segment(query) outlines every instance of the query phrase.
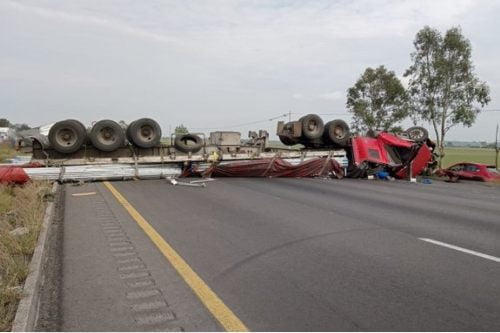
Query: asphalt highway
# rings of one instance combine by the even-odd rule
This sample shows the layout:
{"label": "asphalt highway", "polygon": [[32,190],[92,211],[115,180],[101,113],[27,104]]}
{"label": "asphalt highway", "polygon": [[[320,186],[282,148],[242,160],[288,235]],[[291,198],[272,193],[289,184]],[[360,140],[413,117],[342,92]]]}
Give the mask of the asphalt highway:
{"label": "asphalt highway", "polygon": [[[309,179],[216,179],[204,188],[173,186],[164,180],[113,182],[112,186],[129,202],[124,205],[101,183],[67,188],[63,253],[62,330],[150,330],[152,325],[172,321],[168,329],[201,330],[222,330],[223,326],[178,273],[157,244],[164,240],[250,331],[467,331],[500,330],[500,188],[470,183],[449,184],[437,181],[430,185],[380,181]],[[135,309],[163,309],[163,315],[134,317],[121,302]],[[131,206],[158,235],[148,236],[130,213]],[[142,276],[155,285],[147,291],[120,290],[119,284],[131,287],[141,286]],[[136,301],[150,296],[157,298],[140,306]],[[127,259],[127,252],[137,253],[138,258]]]}

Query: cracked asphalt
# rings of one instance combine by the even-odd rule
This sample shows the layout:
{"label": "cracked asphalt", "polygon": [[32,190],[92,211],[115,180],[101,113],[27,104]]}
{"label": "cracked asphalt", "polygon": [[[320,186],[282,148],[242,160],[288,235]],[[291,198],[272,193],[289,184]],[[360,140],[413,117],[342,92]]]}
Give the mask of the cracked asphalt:
{"label": "cracked asphalt", "polygon": [[[249,329],[255,331],[500,331],[500,262],[493,260],[500,257],[500,188],[470,183],[451,184],[439,182],[430,185],[380,181],[305,179],[217,179],[203,188],[173,186],[164,180],[117,182],[111,183],[191,267]],[[63,238],[60,328],[67,331],[157,330],[218,331],[221,326],[125,210],[100,182],[77,187],[66,186],[66,202]],[[425,241],[421,238],[453,245],[456,249]],[[71,194],[87,192],[95,195],[75,196]]]}

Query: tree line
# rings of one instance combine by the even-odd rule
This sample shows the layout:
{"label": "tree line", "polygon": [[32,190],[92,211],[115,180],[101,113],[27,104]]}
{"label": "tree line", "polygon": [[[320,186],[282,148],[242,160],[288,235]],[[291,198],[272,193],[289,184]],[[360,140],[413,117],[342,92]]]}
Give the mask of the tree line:
{"label": "tree line", "polygon": [[24,130],[31,129],[31,127],[26,124],[22,123],[23,124],[15,124],[11,123],[8,119],[4,118],[0,118],[0,127],[6,127],[21,131]]}
{"label": "tree line", "polygon": [[402,130],[398,125],[401,121],[410,117],[415,124],[421,120],[431,124],[435,134],[439,157],[439,165],[444,155],[444,144],[445,136],[451,128],[460,124],[470,128],[483,107],[491,101],[489,86],[475,75],[471,54],[472,50],[470,41],[464,37],[459,27],[451,27],[444,35],[436,29],[426,26],[417,33],[413,43],[415,49],[411,54],[411,65],[403,74],[409,81],[406,89],[394,72],[382,66],[375,68],[367,68],[352,87],[348,89],[346,106],[352,115],[352,127],[355,132],[360,133],[375,130],[398,132]]}

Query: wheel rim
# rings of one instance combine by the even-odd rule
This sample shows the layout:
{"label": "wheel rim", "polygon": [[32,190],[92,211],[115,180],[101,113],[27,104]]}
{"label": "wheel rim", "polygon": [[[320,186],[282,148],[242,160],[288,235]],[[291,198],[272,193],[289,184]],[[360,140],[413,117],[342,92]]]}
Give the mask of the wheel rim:
{"label": "wheel rim", "polygon": [[99,141],[100,142],[107,145],[112,144],[116,141],[117,137],[116,132],[113,128],[109,127],[103,127],[103,128],[99,130],[97,137]]}
{"label": "wheel rim", "polygon": [[344,129],[340,126],[335,126],[333,133],[335,138],[340,139],[344,138],[345,134],[345,133]]}
{"label": "wheel rim", "polygon": [[308,123],[308,130],[313,131],[317,128],[317,124],[316,121],[312,120],[311,119]]}
{"label": "wheel rim", "polygon": [[68,147],[73,146],[77,143],[78,139],[78,135],[77,135],[76,131],[70,128],[63,128],[58,131],[55,137],[58,145]]}
{"label": "wheel rim", "polygon": [[422,131],[418,129],[415,129],[411,131],[410,130],[409,135],[410,139],[415,140],[419,139],[419,138],[423,137],[423,133]]}
{"label": "wheel rim", "polygon": [[143,141],[152,141],[154,136],[154,129],[150,126],[148,125],[144,125],[140,127],[138,131],[138,138]]}

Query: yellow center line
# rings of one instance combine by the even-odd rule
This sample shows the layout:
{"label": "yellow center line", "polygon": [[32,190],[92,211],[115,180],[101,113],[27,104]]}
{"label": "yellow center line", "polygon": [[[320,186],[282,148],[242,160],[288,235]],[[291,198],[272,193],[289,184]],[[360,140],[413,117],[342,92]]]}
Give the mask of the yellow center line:
{"label": "yellow center line", "polygon": [[127,211],[148,236],[164,256],[168,260],[205,306],[220,323],[226,331],[234,331],[245,332],[249,330],[241,321],[224,303],[198,275],[174,249],[174,248],[165,241],[161,236],[147,221],[125,198],[111,183],[105,181],[104,184],[114,196],[117,200]]}

